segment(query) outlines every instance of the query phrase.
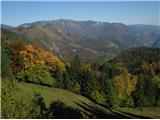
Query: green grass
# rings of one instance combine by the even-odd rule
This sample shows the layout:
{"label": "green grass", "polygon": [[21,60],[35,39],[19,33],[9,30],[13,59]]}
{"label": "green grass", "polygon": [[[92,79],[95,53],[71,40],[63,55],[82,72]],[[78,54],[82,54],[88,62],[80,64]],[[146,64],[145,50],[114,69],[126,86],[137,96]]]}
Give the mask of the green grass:
{"label": "green grass", "polygon": [[28,96],[32,96],[36,91],[36,93],[40,93],[44,98],[47,106],[48,106],[54,101],[60,100],[61,101],[68,105],[73,107],[77,107],[75,103],[73,102],[81,102],[83,101],[87,103],[91,103],[92,105],[92,102],[88,99],[82,96],[80,96],[69,91],[61,89],[48,87],[47,86],[43,86],[35,84],[27,83],[20,83],[19,86],[20,90],[15,94],[22,96],[26,99],[29,99]]}
{"label": "green grass", "polygon": [[66,90],[55,88],[53,88],[45,86],[29,83],[19,83],[18,86],[19,90],[15,93],[16,95],[21,97],[21,99],[26,100],[31,100],[31,96],[32,97],[34,93],[40,93],[43,98],[45,99],[45,104],[46,102],[47,107],[54,101],[55,101],[59,100],[63,102],[68,106],[75,108],[77,108],[88,113],[88,114],[92,114],[88,111],[85,111],[85,109],[77,104],[78,103],[83,103],[93,107],[95,107],[105,112],[109,113],[111,112],[106,109],[96,104],[87,98],[76,94]]}
{"label": "green grass", "polygon": [[19,83],[18,85],[18,89],[15,93],[16,97],[25,100],[31,100],[32,97],[35,92],[38,93],[42,94],[41,95],[45,100],[47,107],[54,101],[55,101],[59,100],[63,102],[68,106],[75,108],[77,108],[84,112],[85,114],[93,116],[93,115],[97,117],[95,118],[133,118],[160,118],[160,108],[145,108],[141,109],[135,108],[137,109],[129,108],[123,108],[111,109],[107,109],[95,103],[87,98],[80,95],[78,95],[69,91],[61,89],[48,87],[30,83]]}
{"label": "green grass", "polygon": [[139,116],[149,117],[152,118],[156,118],[156,119],[160,118],[160,108],[156,107],[149,107],[147,108],[118,108],[117,110],[120,112],[132,114]]}

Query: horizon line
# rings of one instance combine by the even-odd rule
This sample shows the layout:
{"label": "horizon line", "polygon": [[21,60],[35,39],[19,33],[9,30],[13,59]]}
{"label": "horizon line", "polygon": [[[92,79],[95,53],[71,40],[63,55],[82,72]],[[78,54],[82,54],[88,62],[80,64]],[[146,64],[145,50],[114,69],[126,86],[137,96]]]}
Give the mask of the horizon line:
{"label": "horizon line", "polygon": [[3,21],[1,21],[1,25],[4,25],[12,27],[17,27],[25,24],[29,24],[39,22],[44,22],[42,21],[49,22],[53,21],[66,20],[66,21],[69,20],[67,21],[81,22],[85,22],[90,21],[95,22],[99,22],[112,24],[117,23],[127,25],[147,25],[156,26],[160,26],[160,24],[149,24],[141,23],[127,24],[122,22],[114,21],[116,22],[103,21],[90,19],[84,20],[80,20],[65,18],[67,19],[63,18],[58,18],[60,19],[48,19],[38,20],[27,22],[22,23],[17,25],[11,25],[3,23]]}

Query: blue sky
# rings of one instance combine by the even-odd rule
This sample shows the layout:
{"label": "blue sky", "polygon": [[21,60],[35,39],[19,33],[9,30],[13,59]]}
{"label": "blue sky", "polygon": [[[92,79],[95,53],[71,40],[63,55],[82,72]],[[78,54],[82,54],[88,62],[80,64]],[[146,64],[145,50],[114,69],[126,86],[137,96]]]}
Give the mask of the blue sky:
{"label": "blue sky", "polygon": [[12,26],[16,26],[21,24],[26,23],[42,20],[66,19],[81,20],[81,21],[86,20],[92,20],[110,22],[120,22],[126,24],[149,24],[156,25],[160,24],[159,22],[160,6],[160,2],[152,2],[154,1],[146,2],[126,2],[128,1],[122,2],[70,2],[43,2],[45,1],[37,2],[24,2],[20,1],[14,2],[9,1],[7,2],[2,2],[2,24],[10,25]]}

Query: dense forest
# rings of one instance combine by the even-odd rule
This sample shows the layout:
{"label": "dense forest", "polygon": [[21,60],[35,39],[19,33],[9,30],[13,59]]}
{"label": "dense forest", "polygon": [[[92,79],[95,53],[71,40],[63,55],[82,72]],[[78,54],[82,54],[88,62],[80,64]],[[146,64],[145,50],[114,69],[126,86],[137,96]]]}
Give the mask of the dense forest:
{"label": "dense forest", "polygon": [[129,108],[150,107],[160,107],[160,48],[131,48],[124,51],[118,56],[112,60],[108,61],[108,62],[101,60],[90,63],[86,63],[81,60],[78,56],[79,55],[75,56],[71,59],[65,59],[58,57],[55,53],[46,50],[39,46],[35,43],[30,43],[25,40],[22,36],[18,36],[14,33],[10,33],[2,32],[1,45],[1,66],[2,88],[1,97],[2,103],[1,114],[2,118],[92,118],[79,110],[65,105],[62,101],[54,101],[48,106],[46,105],[45,100],[40,93],[36,93],[32,96],[30,96],[30,101],[24,102],[22,98],[15,96],[16,91],[19,91],[19,87],[21,83],[30,83],[36,85],[46,86],[50,88],[58,88],[66,90],[86,97],[98,104],[107,108],[125,107]]}

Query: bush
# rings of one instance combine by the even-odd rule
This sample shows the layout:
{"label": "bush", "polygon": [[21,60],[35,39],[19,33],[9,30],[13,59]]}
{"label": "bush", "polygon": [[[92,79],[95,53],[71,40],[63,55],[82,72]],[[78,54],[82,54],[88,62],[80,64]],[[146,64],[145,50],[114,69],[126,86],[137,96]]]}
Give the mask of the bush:
{"label": "bush", "polygon": [[34,101],[28,101],[24,100],[19,96],[17,96],[14,94],[18,89],[15,83],[10,82],[12,81],[5,80],[3,79],[2,85],[2,89],[1,102],[4,104],[1,104],[1,117],[5,119],[18,119],[22,118],[20,119],[29,118],[38,118],[38,117],[40,113],[39,110],[40,112],[39,106],[36,105]]}
{"label": "bush", "polygon": [[54,80],[56,79],[52,78],[51,74],[49,72],[47,67],[45,66],[41,66],[31,69],[29,69],[18,74],[18,79],[21,80],[29,82],[31,82],[44,85],[54,86],[56,81]]}
{"label": "bush", "polygon": [[8,45],[4,44],[3,46],[2,44],[1,55],[1,76],[4,78],[8,77],[9,78],[13,78],[14,77],[12,72],[11,65],[12,62],[10,58],[11,57],[10,53],[10,49],[9,49]]}
{"label": "bush", "polygon": [[92,99],[98,103],[101,104],[105,104],[106,100],[104,96],[105,95],[100,94],[99,91],[95,91],[91,92],[91,96],[90,94],[91,99]]}
{"label": "bush", "polygon": [[119,105],[122,107],[134,107],[134,99],[131,97],[127,98],[126,100],[122,100],[121,104]]}
{"label": "bush", "polygon": [[156,106],[159,107],[160,107],[160,99],[156,100]]}
{"label": "bush", "polygon": [[78,94],[80,94],[80,88],[81,88],[78,82],[77,81],[73,87],[73,90],[72,91]]}

